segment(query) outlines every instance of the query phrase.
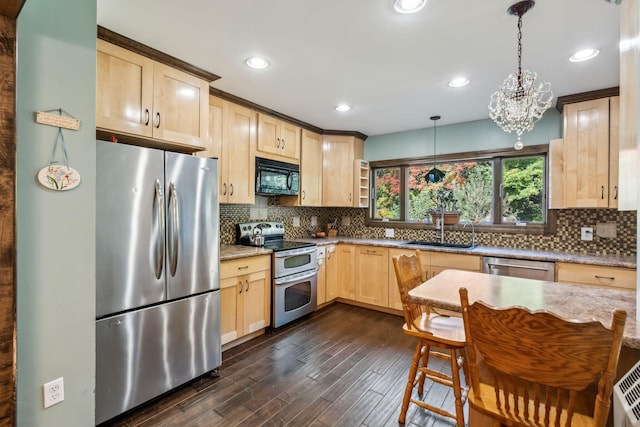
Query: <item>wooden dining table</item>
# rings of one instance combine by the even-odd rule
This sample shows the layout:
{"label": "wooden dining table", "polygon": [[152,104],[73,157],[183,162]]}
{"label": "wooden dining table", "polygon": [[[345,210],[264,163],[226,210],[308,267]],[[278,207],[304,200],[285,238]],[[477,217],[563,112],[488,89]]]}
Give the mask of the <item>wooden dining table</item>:
{"label": "wooden dining table", "polygon": [[459,289],[463,287],[467,288],[470,303],[479,300],[495,307],[521,306],[533,311],[544,310],[554,313],[566,319],[581,321],[597,320],[610,327],[613,309],[621,309],[627,312],[623,341],[623,346],[634,350],[632,354],[640,354],[640,324],[636,315],[636,304],[637,292],[633,290],[527,279],[458,270],[445,270],[410,291],[408,296],[412,301],[453,311],[461,311]]}

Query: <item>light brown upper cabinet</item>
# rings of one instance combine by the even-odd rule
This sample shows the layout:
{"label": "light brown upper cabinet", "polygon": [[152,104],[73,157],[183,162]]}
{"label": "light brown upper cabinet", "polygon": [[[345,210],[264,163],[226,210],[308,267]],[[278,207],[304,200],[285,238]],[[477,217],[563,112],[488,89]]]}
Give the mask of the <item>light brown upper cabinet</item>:
{"label": "light brown upper cabinet", "polygon": [[628,178],[637,176],[638,170],[638,141],[639,113],[638,109],[639,83],[638,77],[640,60],[640,44],[628,42],[634,40],[638,40],[640,36],[640,19],[639,6],[640,0],[626,0],[620,4],[620,90],[620,130],[619,187],[618,210],[637,210],[638,190],[638,180]]}
{"label": "light brown upper cabinet", "polygon": [[300,160],[300,143],[301,133],[299,127],[287,122],[259,112],[258,117],[258,144],[257,149],[259,155],[268,158],[298,164]]}
{"label": "light brown upper cabinet", "polygon": [[126,136],[139,137],[164,141],[186,151],[202,150],[206,142],[208,126],[208,82],[102,40],[97,39],[97,62],[96,125],[98,129]]}
{"label": "light brown upper cabinet", "polygon": [[301,184],[300,199],[300,205],[305,206],[322,206],[323,159],[323,145],[322,136],[316,133],[304,129],[302,130],[301,147],[300,177]]}
{"label": "light brown upper cabinet", "polygon": [[363,158],[363,152],[364,148],[362,140],[354,136],[332,135],[323,135],[323,178],[322,183],[323,201],[322,205],[329,207],[358,207],[360,202],[359,196],[360,192],[359,187],[355,188],[354,182],[359,182],[359,180],[354,180],[354,160]]}
{"label": "light brown upper cabinet", "polygon": [[199,156],[219,158],[219,203],[253,204],[255,200],[255,191],[254,186],[255,166],[256,128],[257,113],[247,108],[216,97],[212,96],[209,99],[209,130],[205,150],[197,153]]}
{"label": "light brown upper cabinet", "polygon": [[618,111],[619,107],[618,96],[568,104],[564,106],[563,168],[564,172],[564,203],[566,208],[586,208],[617,207],[618,185]]}

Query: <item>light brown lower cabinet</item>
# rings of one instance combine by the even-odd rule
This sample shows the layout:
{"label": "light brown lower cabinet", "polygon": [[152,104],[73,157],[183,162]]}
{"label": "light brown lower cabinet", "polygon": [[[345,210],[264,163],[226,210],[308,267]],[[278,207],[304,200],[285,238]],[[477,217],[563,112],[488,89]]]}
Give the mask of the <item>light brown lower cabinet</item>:
{"label": "light brown lower cabinet", "polygon": [[356,251],[355,262],[355,300],[361,302],[384,307],[388,307],[389,293],[388,281],[389,271],[388,265],[389,251],[387,248],[368,246],[359,246]]}
{"label": "light brown lower cabinet", "polygon": [[337,274],[338,296],[347,299],[355,300],[355,260],[356,246],[352,245],[345,245],[341,244],[336,246],[337,264]]}
{"label": "light brown lower cabinet", "polygon": [[317,286],[316,284],[317,292],[317,304],[319,305],[323,304],[327,301],[326,296],[326,246],[318,246],[317,253],[317,261],[318,265],[317,276]]}
{"label": "light brown lower cabinet", "polygon": [[325,301],[328,302],[335,300],[339,296],[338,281],[338,263],[337,258],[336,245],[327,245],[325,252],[325,266],[326,270],[325,277]]}
{"label": "light brown lower cabinet", "polygon": [[224,261],[220,262],[221,306],[221,344],[226,344],[244,336],[260,330],[270,325],[271,288],[270,273],[271,257],[267,255]]}
{"label": "light brown lower cabinet", "polygon": [[426,275],[430,279],[442,271],[448,269],[453,269],[480,272],[482,271],[482,257],[475,255],[446,253],[442,252],[432,252],[430,256],[430,274]]}
{"label": "light brown lower cabinet", "polygon": [[556,281],[599,286],[632,289],[636,289],[636,277],[637,273],[635,269],[615,267],[599,266],[560,262],[556,262]]}

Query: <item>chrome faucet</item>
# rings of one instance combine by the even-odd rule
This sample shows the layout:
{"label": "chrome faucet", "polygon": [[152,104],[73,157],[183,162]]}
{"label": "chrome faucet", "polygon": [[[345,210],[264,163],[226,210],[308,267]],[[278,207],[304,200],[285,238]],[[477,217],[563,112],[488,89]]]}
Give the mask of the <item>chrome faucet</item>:
{"label": "chrome faucet", "polygon": [[471,224],[472,230],[471,246],[474,247],[475,247],[477,242],[476,241],[475,227],[473,222],[468,222],[470,223],[464,223],[463,228],[467,228],[465,227],[469,224]]}

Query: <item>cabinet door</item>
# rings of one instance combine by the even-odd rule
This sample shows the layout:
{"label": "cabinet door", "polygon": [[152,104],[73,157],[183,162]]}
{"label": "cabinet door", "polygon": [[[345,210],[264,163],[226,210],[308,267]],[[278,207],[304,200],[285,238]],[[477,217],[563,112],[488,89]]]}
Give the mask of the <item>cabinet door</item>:
{"label": "cabinet door", "polygon": [[323,206],[339,207],[342,206],[352,206],[354,202],[353,183],[353,176],[354,146],[352,137],[336,136],[325,136],[323,142]]}
{"label": "cabinet door", "polygon": [[208,127],[209,86],[207,82],[175,69],[155,62],[154,67],[154,113],[152,119],[153,127],[153,137],[177,143],[198,146],[203,146],[206,142]]}
{"label": "cabinet door", "polygon": [[209,96],[208,115],[208,129],[206,141],[204,142],[205,150],[197,152],[197,155],[201,157],[212,157],[220,159],[222,154],[223,134],[223,121],[224,101],[218,97]]}
{"label": "cabinet door", "polygon": [[265,271],[260,271],[242,277],[244,283],[243,296],[243,330],[245,335],[262,329],[270,324],[270,304],[271,298],[270,291],[270,278]]}
{"label": "cabinet door", "polygon": [[565,153],[564,157],[565,173],[565,202],[568,207],[584,208],[589,207],[607,207],[609,202],[609,98],[595,100],[565,105],[564,137]]}
{"label": "cabinet door", "polygon": [[327,301],[326,294],[326,261],[325,263],[326,258],[318,258],[317,263],[318,261],[317,286],[317,304],[319,305],[323,304]]}
{"label": "cabinet door", "polygon": [[340,297],[348,299],[355,300],[355,246],[349,245],[338,245],[336,246],[338,270],[338,276],[337,280],[339,289],[338,293]]}
{"label": "cabinet door", "polygon": [[389,256],[389,252],[387,248],[371,247],[359,247],[356,256],[356,268],[355,272],[356,282],[356,300],[362,302],[379,306],[387,307],[389,299],[388,294],[389,268],[388,270]]}
{"label": "cabinet door", "polygon": [[610,113],[609,117],[610,121],[609,132],[609,208],[618,208],[619,184],[618,180],[619,174],[619,158],[620,136],[619,132],[620,124],[619,96],[610,98]]}
{"label": "cabinet door", "polygon": [[226,196],[229,203],[253,204],[255,199],[255,164],[256,130],[257,113],[247,108],[228,102],[224,102],[228,107],[227,121],[224,130],[223,161],[227,163],[228,185],[221,193],[222,197]]}
{"label": "cabinet door", "polygon": [[214,157],[219,159],[218,164],[219,178],[218,176],[219,194],[219,203],[226,203],[228,198],[228,164],[223,156],[224,126],[225,109],[223,100],[219,98],[211,96],[209,99],[209,127],[207,141],[205,145],[205,150],[197,153],[198,156],[205,157]]}
{"label": "cabinet door", "polygon": [[242,285],[242,281],[235,277],[223,279],[220,282],[221,289],[220,293],[221,321],[221,342],[223,345],[240,337],[243,333],[242,318],[239,314],[238,309],[238,300],[241,295]]}
{"label": "cabinet door", "polygon": [[300,145],[301,135],[299,127],[287,122],[281,121],[280,124],[280,154],[284,156],[298,161],[300,157]]}
{"label": "cabinet door", "polygon": [[304,206],[322,206],[323,152],[321,135],[303,129],[302,133],[300,178],[301,184],[300,204]]}
{"label": "cabinet door", "polygon": [[98,39],[97,44],[97,80],[96,103],[96,127],[105,129],[129,133],[148,137],[152,137],[152,127],[151,123],[153,88],[153,61],[147,58]]}
{"label": "cabinet door", "polygon": [[478,272],[482,272],[482,258],[476,255],[454,254],[439,252],[432,252],[430,257],[431,269],[431,275],[426,277],[430,278],[433,277],[440,272],[446,269],[454,269]]}
{"label": "cabinet door", "polygon": [[258,138],[257,147],[258,151],[267,153],[276,154],[280,154],[281,146],[279,120],[270,116],[262,114],[258,114]]}
{"label": "cabinet door", "polygon": [[332,245],[328,245],[326,249],[325,261],[326,267],[326,301],[328,302],[333,300],[338,297],[339,293],[338,284],[338,266],[337,257],[336,246]]}

